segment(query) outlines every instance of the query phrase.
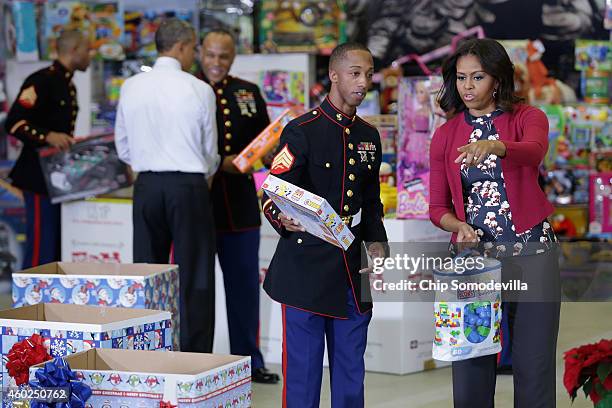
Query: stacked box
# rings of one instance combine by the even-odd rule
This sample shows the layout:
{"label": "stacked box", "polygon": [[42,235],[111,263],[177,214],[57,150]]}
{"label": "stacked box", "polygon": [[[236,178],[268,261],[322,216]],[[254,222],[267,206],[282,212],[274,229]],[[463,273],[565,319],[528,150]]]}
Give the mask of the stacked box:
{"label": "stacked box", "polygon": [[25,340],[36,333],[43,337],[44,344],[52,357],[60,357],[95,348],[108,348],[142,350],[172,350],[172,329],[170,312],[149,310],[116,308],[44,303],[0,311],[0,341],[2,360],[2,386],[12,385],[6,370],[7,355],[15,343]]}
{"label": "stacked box", "polygon": [[[153,360],[146,351],[116,350],[98,349],[72,355],[65,359],[78,378],[91,387],[92,395],[87,401],[87,406],[92,408],[113,407],[159,408],[160,401],[183,407],[235,407],[245,408],[251,406],[251,369],[250,357],[213,355],[211,354],[170,352],[156,354]],[[42,368],[42,364],[30,368],[30,378],[34,379],[36,370]]]}
{"label": "stacked box", "polygon": [[179,274],[177,265],[147,264],[116,264],[70,263],[56,262],[32,268],[13,274],[13,306],[17,307],[42,303],[60,303],[82,305],[112,306],[136,309],[148,309],[168,311],[172,314],[173,336],[174,349],[178,349],[180,323],[179,304]]}

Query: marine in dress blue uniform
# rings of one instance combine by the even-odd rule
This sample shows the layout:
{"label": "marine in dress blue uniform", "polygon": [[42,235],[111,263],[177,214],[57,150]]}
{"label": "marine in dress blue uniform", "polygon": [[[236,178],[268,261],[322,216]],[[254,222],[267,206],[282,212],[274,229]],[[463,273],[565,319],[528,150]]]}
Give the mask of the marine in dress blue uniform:
{"label": "marine in dress blue uniform", "polygon": [[31,74],[23,83],[17,98],[9,111],[5,125],[7,132],[20,140],[23,144],[20,154],[9,176],[13,185],[23,191],[26,210],[26,251],[22,268],[26,268],[60,260],[60,205],[51,204],[37,153],[39,148],[50,146],[66,149],[70,146],[78,112],[76,89],[72,79],[75,70],[86,71],[90,61],[88,41],[80,33],[73,31],[66,31],[58,39],[59,58],[48,67]]}
{"label": "marine in dress blue uniform", "polygon": [[265,102],[256,84],[228,75],[235,53],[235,43],[230,33],[222,30],[214,30],[205,35],[202,46],[202,78],[212,86],[217,98],[218,150],[223,164],[214,176],[211,191],[216,232],[217,254],[223,272],[230,344],[230,353],[238,355],[250,355],[252,360],[252,381],[263,383],[275,383],[279,381],[278,375],[267,371],[259,345],[259,296],[260,290],[259,267],[259,248],[261,219],[258,199],[252,175],[240,173],[231,162],[270,122]]}
{"label": "marine in dress blue uniform", "polygon": [[381,161],[381,145],[378,131],[355,114],[355,109],[363,99],[371,82],[372,58],[366,47],[350,43],[339,46],[332,54],[330,65],[331,92],[320,106],[288,123],[281,136],[280,149],[272,164],[271,174],[325,198],[355,235],[353,244],[345,251],[305,232],[288,227],[276,206],[264,195],[262,207],[266,218],[281,236],[264,282],[264,289],[275,300],[282,303],[283,337],[283,407],[319,407],[324,346],[327,339],[331,384],[332,407],[359,407],[364,405],[364,354],[372,307],[368,275],[360,274],[362,247],[386,242],[378,174]]}

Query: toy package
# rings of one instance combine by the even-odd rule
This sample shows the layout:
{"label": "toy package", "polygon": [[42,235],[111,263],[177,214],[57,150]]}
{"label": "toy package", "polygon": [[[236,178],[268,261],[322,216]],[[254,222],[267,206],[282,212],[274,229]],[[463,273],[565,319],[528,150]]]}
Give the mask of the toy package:
{"label": "toy package", "polygon": [[217,29],[224,29],[232,33],[236,41],[236,47],[239,54],[254,53],[254,30],[253,3],[247,4],[247,2],[234,0],[226,0],[222,1],[214,0],[204,0],[200,2],[200,38],[210,31]]}
{"label": "toy package", "polygon": [[119,159],[115,147],[113,135],[103,135],[85,139],[72,145],[71,149],[67,152],[60,152],[56,148],[48,147],[39,150],[39,159],[47,187],[52,203],[56,203],[84,198],[106,193],[129,186],[131,182],[130,174],[126,164]]}
{"label": "toy package", "polygon": [[546,105],[538,107],[545,112],[549,122],[549,146],[547,154],[545,157],[545,165],[549,168],[554,165],[556,159],[559,140],[565,137],[565,114],[562,105]]}
{"label": "toy package", "polygon": [[417,77],[403,78],[400,83],[398,108],[399,116],[398,149],[397,179],[398,197],[397,218],[428,219],[429,189],[429,145],[435,129],[446,121],[444,114],[436,102],[436,96],[442,85],[442,78],[434,75],[429,77]]}
{"label": "toy package", "polygon": [[600,71],[612,71],[612,41],[607,41],[585,40],[580,39],[576,40],[575,49],[575,69],[581,71],[587,70],[588,69]]}
{"label": "toy package", "polygon": [[464,284],[481,284],[493,282],[501,283],[501,262],[491,258],[483,258],[484,268],[458,273],[451,269],[447,270],[434,270],[433,275],[435,280],[442,285],[447,285],[447,290],[436,291],[436,296],[434,307],[435,333],[432,354],[434,359],[445,361],[458,361],[497,353],[501,351],[500,333],[502,314],[501,290],[468,290],[452,289],[454,280],[457,286]]}
{"label": "toy package", "polygon": [[260,48],[262,53],[293,52],[316,52],[328,56],[337,45],[346,41],[345,26],[345,5],[343,0],[318,1],[300,0],[290,2],[282,0],[262,0],[260,14]]}
{"label": "toy package", "polygon": [[119,4],[116,0],[111,2],[97,3],[91,5],[90,17],[93,30],[93,36],[91,46],[98,51],[99,55],[104,59],[115,60],[121,60],[125,58],[124,50],[122,45],[124,26],[123,19],[123,15],[119,10]]}
{"label": "toy package", "polygon": [[560,169],[547,172],[544,183],[544,190],[547,195],[550,202],[557,205],[580,204],[584,204],[588,202],[589,198],[589,170],[585,169]]}
{"label": "toy package", "polygon": [[193,11],[188,9],[166,9],[162,10],[156,9],[146,8],[144,9],[126,9],[124,15],[125,26],[124,43],[128,58],[137,58],[142,57],[155,58],[157,54],[154,41],[155,33],[160,24],[164,19],[174,17],[193,23]]}
{"label": "toy package", "polygon": [[589,220],[589,232],[595,235],[612,233],[612,214],[610,210],[610,203],[612,195],[612,172],[599,173],[591,174],[590,179],[590,194],[589,201],[590,205]]}
{"label": "toy package", "polygon": [[84,2],[71,0],[61,0],[63,1],[49,2],[45,2],[45,42],[41,44],[43,57],[47,59],[57,59],[57,50],[56,41],[60,33],[64,30],[78,30],[84,32],[90,39],[93,35],[88,5]]}
{"label": "toy package", "polygon": [[325,199],[297,186],[270,174],[263,183],[262,188],[281,212],[299,221],[308,233],[342,249],[347,250],[354,241],[355,237],[348,226]]}
{"label": "toy package", "polygon": [[376,127],[380,135],[382,150],[382,160],[379,173],[381,193],[380,194],[384,209],[385,217],[392,217],[395,215],[397,206],[397,189],[396,185],[397,167],[397,115],[375,115],[373,116],[366,116],[362,118],[375,127]]}

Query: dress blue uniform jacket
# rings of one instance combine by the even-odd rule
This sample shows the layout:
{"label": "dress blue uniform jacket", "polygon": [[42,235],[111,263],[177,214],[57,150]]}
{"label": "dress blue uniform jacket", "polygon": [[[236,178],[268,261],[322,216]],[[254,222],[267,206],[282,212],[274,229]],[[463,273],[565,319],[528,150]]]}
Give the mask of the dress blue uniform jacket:
{"label": "dress blue uniform jacket", "polygon": [[339,110],[327,98],[319,107],[291,121],[285,128],[281,136],[279,150],[272,165],[271,173],[326,199],[341,217],[347,217],[346,223],[350,226],[355,215],[361,210],[361,223],[350,227],[356,239],[346,251],[305,232],[290,232],[282,228],[277,207],[264,195],[262,208],[267,219],[281,236],[277,249],[269,267],[264,284],[264,290],[275,300],[281,303],[315,313],[338,318],[347,318],[346,287],[350,285],[360,313],[367,313],[372,307],[368,276],[359,274],[362,264],[362,253],[363,243],[386,242],[387,238],[383,223],[383,207],[380,200],[379,169],[381,162],[381,144],[379,135],[376,129],[357,116],[348,117]]}

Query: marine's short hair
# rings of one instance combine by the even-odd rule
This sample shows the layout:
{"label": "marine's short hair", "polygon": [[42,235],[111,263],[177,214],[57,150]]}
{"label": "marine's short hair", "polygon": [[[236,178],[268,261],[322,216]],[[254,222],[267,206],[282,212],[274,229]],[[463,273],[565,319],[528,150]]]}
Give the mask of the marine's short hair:
{"label": "marine's short hair", "polygon": [[59,55],[65,55],[71,53],[78,44],[86,39],[85,35],[81,31],[77,30],[63,30],[60,34],[56,41],[57,47],[57,51]]}
{"label": "marine's short hair", "polygon": [[331,69],[332,68],[341,61],[346,58],[348,52],[353,51],[364,51],[371,54],[371,51],[367,47],[362,44],[355,42],[349,42],[338,45],[331,53],[329,65]]}

